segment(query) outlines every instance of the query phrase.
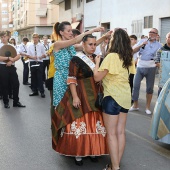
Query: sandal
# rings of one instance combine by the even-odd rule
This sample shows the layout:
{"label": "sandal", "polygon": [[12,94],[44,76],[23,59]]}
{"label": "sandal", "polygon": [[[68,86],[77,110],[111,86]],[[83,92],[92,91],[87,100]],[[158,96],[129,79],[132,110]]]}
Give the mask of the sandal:
{"label": "sandal", "polygon": [[[117,170],[121,170],[119,169],[121,168],[117,169]],[[111,168],[111,170],[112,170],[112,169]]]}
{"label": "sandal", "polygon": [[105,168],[102,170],[112,170],[112,169],[111,165],[107,164]]}

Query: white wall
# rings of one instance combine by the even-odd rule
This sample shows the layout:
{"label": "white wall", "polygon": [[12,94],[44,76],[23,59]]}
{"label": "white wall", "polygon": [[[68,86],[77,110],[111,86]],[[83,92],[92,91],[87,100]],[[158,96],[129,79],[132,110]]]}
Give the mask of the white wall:
{"label": "white wall", "polygon": [[100,22],[100,9],[101,11],[100,3],[97,1],[101,1],[99,0],[95,1],[97,0],[95,0],[88,3],[86,3],[86,0],[84,0],[84,25],[85,29],[87,27],[99,26],[100,25],[99,20]]}
{"label": "white wall", "polygon": [[65,11],[65,2],[64,2],[60,4],[59,7],[59,22],[66,21],[71,22],[71,17],[72,19],[71,14],[71,9]]}
{"label": "white wall", "polygon": [[77,0],[72,0],[72,17],[76,17],[76,13],[81,13],[82,15],[84,11],[82,10],[84,10],[83,7],[83,2],[81,2],[81,6],[77,8]]}
{"label": "white wall", "polygon": [[[160,18],[166,17],[170,17],[170,0],[121,0],[123,1],[117,0],[94,0],[94,1],[87,3],[84,0],[84,14],[85,18],[84,21],[84,27],[99,26],[101,22],[102,23],[106,22],[110,22],[111,29],[118,27],[123,28],[127,28],[127,31],[130,35],[132,32],[132,27],[131,25],[133,20],[144,20],[145,15],[146,16],[153,16],[153,27],[158,28],[159,31],[160,29]],[[149,29],[143,29],[143,34],[147,35]]]}
{"label": "white wall", "polygon": [[[160,18],[170,16],[170,1],[168,0],[144,0],[136,0],[138,1],[132,0],[125,1],[114,0],[114,8],[113,25],[116,25],[116,27],[126,27],[128,31],[129,34],[130,32],[131,34],[132,30],[131,24],[133,20],[144,20],[144,16],[153,16],[153,27],[160,29]],[[144,34],[148,33],[148,29],[144,30],[143,31]]]}

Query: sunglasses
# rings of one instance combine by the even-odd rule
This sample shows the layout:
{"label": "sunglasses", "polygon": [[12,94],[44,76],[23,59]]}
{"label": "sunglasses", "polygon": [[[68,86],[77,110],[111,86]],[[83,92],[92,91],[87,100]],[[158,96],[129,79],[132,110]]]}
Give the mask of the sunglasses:
{"label": "sunglasses", "polygon": [[149,33],[154,34],[158,34],[158,33],[150,31]]}

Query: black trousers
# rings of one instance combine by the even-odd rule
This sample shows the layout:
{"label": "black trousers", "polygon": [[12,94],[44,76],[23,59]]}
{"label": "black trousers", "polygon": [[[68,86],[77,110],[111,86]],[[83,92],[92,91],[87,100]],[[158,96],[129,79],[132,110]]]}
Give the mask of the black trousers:
{"label": "black trousers", "polygon": [[[8,95],[11,96],[13,95],[13,88],[11,83],[10,82],[9,80],[8,89]],[[0,96],[3,96],[2,91],[3,91],[1,86],[1,82],[0,85]]]}
{"label": "black trousers", "polygon": [[48,76],[48,72],[49,68],[50,60],[43,60],[43,81],[47,80],[46,79],[46,74],[45,73],[47,67],[47,78]]}
{"label": "black trousers", "polygon": [[2,96],[2,92],[1,81],[0,84],[0,96]]}
{"label": "black trousers", "polygon": [[25,61],[23,57],[21,57],[21,59],[23,63],[23,84],[27,83],[28,82],[29,74],[29,63],[25,63]]}
{"label": "black trousers", "polygon": [[12,86],[11,81],[9,81],[8,92],[9,95],[13,95],[13,84]]}
{"label": "black trousers", "polygon": [[129,77],[129,82],[131,90],[131,94],[132,96],[133,86],[134,74],[130,74]]}
{"label": "black trousers", "polygon": [[[44,93],[43,78],[42,80],[43,74],[43,62],[36,62],[32,61],[30,62],[31,78],[31,87],[33,92],[37,92],[40,91],[40,93]],[[35,64],[39,64],[39,66],[31,67],[33,65],[37,65]]]}
{"label": "black trousers", "polygon": [[12,85],[13,93],[13,103],[17,103],[19,100],[19,83],[18,76],[16,71],[16,67],[12,65],[13,66],[6,66],[6,64],[0,64],[0,79],[2,92],[3,98],[4,105],[5,104],[9,103],[9,99],[8,97],[9,91],[9,87],[10,83]]}

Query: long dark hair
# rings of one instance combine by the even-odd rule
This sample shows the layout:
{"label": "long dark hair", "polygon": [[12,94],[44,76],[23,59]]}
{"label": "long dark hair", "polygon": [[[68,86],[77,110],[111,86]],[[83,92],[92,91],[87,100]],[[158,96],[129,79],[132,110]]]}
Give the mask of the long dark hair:
{"label": "long dark hair", "polygon": [[132,60],[133,56],[132,52],[133,52],[131,45],[131,42],[129,37],[126,31],[120,28],[117,29],[116,28],[111,38],[109,45],[108,53],[118,53],[120,60],[123,60],[123,64],[122,66],[123,68],[127,68],[128,69],[132,64]]}
{"label": "long dark hair", "polygon": [[57,35],[55,36],[60,36],[61,39],[61,36],[60,31],[64,31],[66,25],[71,25],[68,21],[64,21],[60,23],[59,22],[55,23],[53,27],[53,33]]}

